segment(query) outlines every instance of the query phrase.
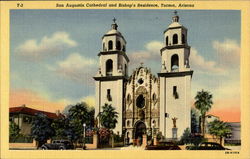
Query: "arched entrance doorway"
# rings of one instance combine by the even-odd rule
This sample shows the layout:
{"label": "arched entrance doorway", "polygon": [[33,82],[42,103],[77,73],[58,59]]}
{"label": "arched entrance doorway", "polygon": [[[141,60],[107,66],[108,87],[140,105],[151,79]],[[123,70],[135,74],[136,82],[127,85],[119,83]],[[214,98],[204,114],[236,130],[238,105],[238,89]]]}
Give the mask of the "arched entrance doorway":
{"label": "arched entrance doorway", "polygon": [[142,144],[143,134],[146,134],[146,124],[145,126],[144,122],[140,121],[136,123],[134,127],[135,132],[134,137],[135,140],[136,138],[137,142],[139,142],[140,146]]}

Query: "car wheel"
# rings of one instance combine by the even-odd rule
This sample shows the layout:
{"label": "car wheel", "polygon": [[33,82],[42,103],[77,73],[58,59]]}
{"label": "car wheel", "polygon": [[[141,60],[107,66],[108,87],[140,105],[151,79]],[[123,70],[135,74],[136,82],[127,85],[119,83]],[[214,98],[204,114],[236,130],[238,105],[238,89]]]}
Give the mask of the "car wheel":
{"label": "car wheel", "polygon": [[59,147],[59,150],[65,150],[65,147],[61,146],[63,147]]}
{"label": "car wheel", "polygon": [[47,150],[47,147],[43,146],[40,148],[43,150]]}

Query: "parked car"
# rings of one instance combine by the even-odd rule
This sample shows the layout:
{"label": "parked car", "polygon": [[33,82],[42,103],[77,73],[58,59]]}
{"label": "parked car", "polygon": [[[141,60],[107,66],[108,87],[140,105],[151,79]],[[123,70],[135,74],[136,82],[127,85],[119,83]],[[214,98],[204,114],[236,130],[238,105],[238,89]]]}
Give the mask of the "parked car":
{"label": "parked car", "polygon": [[226,148],[219,144],[214,142],[204,142],[202,143],[197,146],[187,146],[186,149],[189,150],[231,150],[227,148]]}
{"label": "parked car", "polygon": [[181,148],[177,145],[172,142],[159,142],[159,145],[147,145],[145,148],[145,150],[181,150]]}
{"label": "parked car", "polygon": [[70,141],[66,140],[56,140],[52,141],[52,143],[46,143],[41,146],[41,149],[46,150],[63,150],[70,149],[74,149],[74,147],[72,143]]}

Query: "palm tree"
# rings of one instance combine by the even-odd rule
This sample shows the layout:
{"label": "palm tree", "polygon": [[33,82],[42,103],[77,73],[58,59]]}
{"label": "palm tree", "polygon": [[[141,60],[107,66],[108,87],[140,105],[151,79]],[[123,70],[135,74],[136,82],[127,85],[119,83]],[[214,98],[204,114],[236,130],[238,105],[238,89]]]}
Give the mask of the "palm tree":
{"label": "palm tree", "polygon": [[79,103],[78,103],[75,105],[68,106],[71,108],[68,110],[67,117],[67,121],[65,121],[65,126],[67,126],[66,132],[65,132],[70,140],[76,142],[78,141],[76,140],[81,140],[83,137],[83,130],[84,132],[83,124],[85,123],[88,129],[93,127],[94,117],[94,110],[93,108],[88,106],[87,103],[83,102]]}
{"label": "palm tree", "polygon": [[197,94],[195,98],[196,102],[195,100],[195,107],[200,111],[202,124],[202,131],[201,131],[204,136],[205,134],[205,118],[206,114],[211,108],[213,103],[212,98],[212,94],[211,94],[207,91],[202,90],[202,91],[197,92]]}
{"label": "palm tree", "polygon": [[231,126],[224,122],[219,120],[215,120],[211,122],[210,122],[208,126],[209,128],[209,133],[213,135],[218,136],[220,139],[220,144],[222,144],[222,140],[224,136],[225,137],[229,134],[231,133]]}
{"label": "palm tree", "polygon": [[100,114],[99,118],[100,120],[100,124],[104,127],[108,129],[113,129],[115,128],[118,121],[117,122],[118,114],[115,110],[115,108],[111,106],[112,105],[106,103],[102,108],[103,110]]}

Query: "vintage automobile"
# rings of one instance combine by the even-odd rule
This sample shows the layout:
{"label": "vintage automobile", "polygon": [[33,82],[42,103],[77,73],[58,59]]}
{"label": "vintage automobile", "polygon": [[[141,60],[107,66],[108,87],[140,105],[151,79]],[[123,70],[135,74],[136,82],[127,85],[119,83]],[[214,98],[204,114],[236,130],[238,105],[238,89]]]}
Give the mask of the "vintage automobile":
{"label": "vintage automobile", "polygon": [[227,148],[226,148],[219,144],[214,142],[204,142],[202,143],[201,143],[197,146],[187,146],[186,149],[189,150],[231,150]]}
{"label": "vintage automobile", "polygon": [[159,142],[159,144],[157,145],[147,145],[145,148],[145,150],[181,150],[181,148],[177,145],[172,142]]}
{"label": "vintage automobile", "polygon": [[56,140],[52,141],[52,143],[46,143],[42,145],[40,149],[45,150],[63,150],[70,149],[74,149],[74,147],[72,143],[70,141],[66,140]]}

